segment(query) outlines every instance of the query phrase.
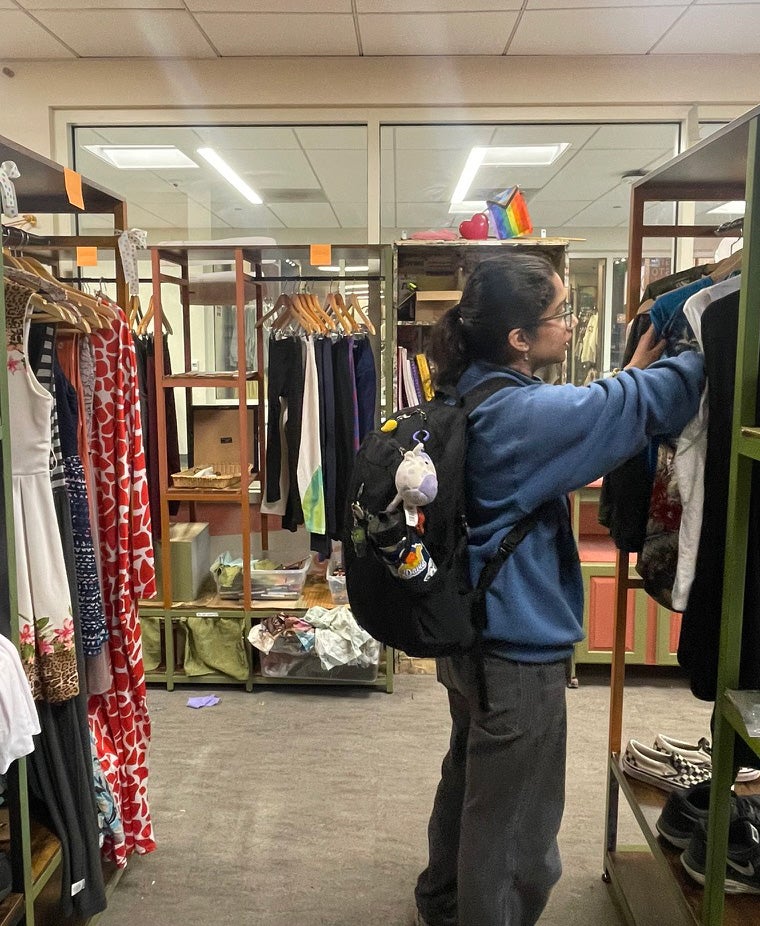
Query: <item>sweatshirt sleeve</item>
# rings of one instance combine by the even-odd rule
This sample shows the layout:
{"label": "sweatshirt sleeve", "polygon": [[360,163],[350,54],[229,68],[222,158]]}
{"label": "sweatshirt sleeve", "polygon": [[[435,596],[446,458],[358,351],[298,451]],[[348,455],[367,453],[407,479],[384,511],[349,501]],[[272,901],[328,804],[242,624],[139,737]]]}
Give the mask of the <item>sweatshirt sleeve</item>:
{"label": "sweatshirt sleeve", "polygon": [[[704,382],[704,362],[701,353],[685,352],[679,356],[660,360],[645,370],[633,369],[623,371],[616,377],[596,381],[585,387],[532,385],[517,389],[504,390],[485,402],[477,411],[473,423],[482,439],[504,452],[495,454],[494,463],[509,468],[516,491],[514,499],[521,511],[528,512],[547,500],[570,492],[600,477],[644,448],[651,437],[664,434],[678,434],[697,411]],[[494,414],[497,405],[503,414]]]}

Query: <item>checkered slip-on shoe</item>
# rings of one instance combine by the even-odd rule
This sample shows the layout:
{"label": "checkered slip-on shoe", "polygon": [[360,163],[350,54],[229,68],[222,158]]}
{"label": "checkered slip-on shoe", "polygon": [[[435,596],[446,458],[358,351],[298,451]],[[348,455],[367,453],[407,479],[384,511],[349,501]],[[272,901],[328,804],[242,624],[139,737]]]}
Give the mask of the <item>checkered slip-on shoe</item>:
{"label": "checkered slip-on shoe", "polygon": [[627,775],[669,792],[680,790],[685,791],[704,781],[710,780],[712,768],[695,765],[678,755],[661,752],[635,740],[630,740],[619,761],[621,770]]}
{"label": "checkered slip-on shoe", "polygon": [[[711,766],[711,743],[705,738],[700,738],[696,744],[685,742],[663,734],[657,734],[654,744],[654,748],[665,753],[676,754],[696,765]],[[748,767],[741,767],[737,773],[736,782],[741,783],[757,780],[760,776],[760,769]]]}
{"label": "checkered slip-on shoe", "polygon": [[[739,817],[730,823],[724,889],[726,893],[739,893],[760,894],[760,832],[754,820]],[[701,822],[695,830],[687,848],[681,857],[682,866],[696,882],[704,885],[707,853],[705,826]]]}

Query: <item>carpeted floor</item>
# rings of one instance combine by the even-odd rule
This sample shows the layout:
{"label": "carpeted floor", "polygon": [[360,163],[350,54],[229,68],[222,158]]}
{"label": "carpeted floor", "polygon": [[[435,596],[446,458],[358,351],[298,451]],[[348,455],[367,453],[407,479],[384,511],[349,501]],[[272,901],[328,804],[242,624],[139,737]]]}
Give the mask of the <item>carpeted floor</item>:
{"label": "carpeted floor", "polygon": [[[413,916],[412,889],[425,860],[427,819],[449,733],[445,692],[430,675],[398,675],[394,695],[360,689],[266,688],[250,693],[234,689],[150,690],[150,704],[154,727],[151,761],[150,798],[159,847],[151,856],[132,859],[98,926],[233,924],[243,926],[409,926]],[[608,698],[606,673],[580,670],[580,689],[567,691],[570,722],[566,812],[561,835],[564,874],[540,923],[548,926],[616,926],[620,921],[607,887],[601,882]],[[658,731],[687,739],[708,734],[710,706],[695,700],[681,681],[664,672],[633,679],[626,693],[625,736],[651,742]],[[204,691],[220,694],[222,703],[199,711],[186,707],[187,697]],[[642,842],[633,818],[621,808],[620,835],[622,842]]]}

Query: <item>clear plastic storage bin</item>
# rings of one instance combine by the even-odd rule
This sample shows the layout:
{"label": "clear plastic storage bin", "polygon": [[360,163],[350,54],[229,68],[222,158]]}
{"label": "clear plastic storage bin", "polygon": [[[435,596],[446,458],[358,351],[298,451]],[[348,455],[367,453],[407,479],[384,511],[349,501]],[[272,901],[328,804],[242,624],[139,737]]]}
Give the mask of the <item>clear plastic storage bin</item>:
{"label": "clear plastic storage bin", "polygon": [[373,681],[377,679],[380,657],[381,645],[374,640],[369,656],[372,661],[370,665],[341,665],[328,670],[324,669],[318,655],[314,652],[295,654],[278,651],[276,646],[270,653],[258,652],[262,676],[276,678],[296,678],[306,680],[327,680],[331,679],[349,681]]}
{"label": "clear plastic storage bin", "polygon": [[331,557],[329,561],[326,576],[329,590],[332,598],[332,602],[337,605],[348,603],[348,599],[345,574],[339,575],[334,575],[333,571],[337,564],[335,557]]}
{"label": "clear plastic storage bin", "polygon": [[311,557],[309,554],[296,569],[263,570],[255,569],[252,561],[251,574],[252,597],[257,600],[299,599],[311,564]]}

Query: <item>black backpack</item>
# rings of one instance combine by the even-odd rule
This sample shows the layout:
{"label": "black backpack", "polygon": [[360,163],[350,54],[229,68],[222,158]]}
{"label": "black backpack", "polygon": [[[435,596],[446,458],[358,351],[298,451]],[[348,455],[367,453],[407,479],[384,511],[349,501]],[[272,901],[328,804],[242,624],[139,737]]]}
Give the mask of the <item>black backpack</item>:
{"label": "black backpack", "polygon": [[[466,394],[438,394],[433,400],[399,412],[365,437],[355,461],[348,490],[344,553],[348,598],[356,621],[376,639],[411,656],[440,657],[480,648],[486,621],[485,593],[508,557],[540,517],[539,509],[522,518],[503,538],[495,555],[485,564],[475,588],[471,585],[468,567],[464,473],[469,415],[481,402],[503,388],[518,384],[506,377],[492,377]],[[408,528],[399,507],[391,515],[384,513],[396,495],[395,474],[404,453],[420,442],[436,467],[438,486],[436,498],[424,507],[424,532],[420,537],[406,536],[406,547],[421,545],[414,555],[418,566],[402,579],[382,551],[393,551],[394,541],[403,545]]]}

